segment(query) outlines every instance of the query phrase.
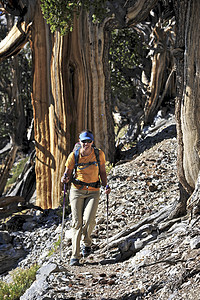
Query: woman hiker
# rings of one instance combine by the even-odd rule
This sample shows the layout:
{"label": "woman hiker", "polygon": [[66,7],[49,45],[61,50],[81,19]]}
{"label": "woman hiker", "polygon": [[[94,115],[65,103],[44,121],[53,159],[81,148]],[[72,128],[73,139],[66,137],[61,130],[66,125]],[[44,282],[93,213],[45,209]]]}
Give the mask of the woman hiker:
{"label": "woman hiker", "polygon": [[105,193],[109,194],[111,190],[107,183],[107,176],[105,166],[105,155],[103,151],[94,147],[94,137],[91,131],[85,130],[79,136],[79,141],[78,148],[69,154],[67,159],[65,173],[61,180],[62,183],[66,183],[70,182],[72,183],[70,191],[70,200],[72,215],[72,254],[70,262],[70,265],[74,266],[79,265],[79,259],[81,258],[80,251],[81,236],[83,241],[82,252],[83,257],[87,257],[91,252],[91,245],[92,243],[91,234],[95,225],[95,221],[100,195],[100,180],[101,178],[101,183],[105,188]]}

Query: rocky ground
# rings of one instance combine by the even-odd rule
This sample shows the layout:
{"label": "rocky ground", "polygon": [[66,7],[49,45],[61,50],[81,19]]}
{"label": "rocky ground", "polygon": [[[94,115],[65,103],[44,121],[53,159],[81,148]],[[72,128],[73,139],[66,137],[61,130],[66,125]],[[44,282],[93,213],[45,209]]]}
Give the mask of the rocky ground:
{"label": "rocky ground", "polygon": [[[65,234],[61,253],[59,248],[55,249],[55,243],[61,234],[61,227],[59,210],[42,213],[29,212],[29,217],[21,225],[21,229],[16,231],[11,227],[15,225],[11,222],[7,225],[7,229],[13,241],[13,249],[26,251],[27,255],[17,264],[24,268],[36,262],[41,265],[37,275],[37,279],[31,287],[21,298],[25,300],[32,299],[158,299],[174,299],[178,300],[187,299],[200,299],[200,262],[199,258],[200,252],[200,218],[196,217],[191,220],[187,217],[180,218],[169,222],[162,220],[162,215],[173,207],[174,203],[179,200],[179,192],[176,171],[176,149],[177,145],[173,123],[169,123],[155,132],[149,132],[147,139],[137,145],[137,149],[126,150],[124,154],[124,161],[113,168],[108,178],[112,191],[109,197],[108,219],[107,214],[106,198],[102,191],[95,229],[93,233],[93,253],[87,258],[81,260],[81,266],[70,267],[69,263],[71,251],[70,226],[70,214],[66,219],[64,230]],[[8,280],[4,273],[1,278]]]}

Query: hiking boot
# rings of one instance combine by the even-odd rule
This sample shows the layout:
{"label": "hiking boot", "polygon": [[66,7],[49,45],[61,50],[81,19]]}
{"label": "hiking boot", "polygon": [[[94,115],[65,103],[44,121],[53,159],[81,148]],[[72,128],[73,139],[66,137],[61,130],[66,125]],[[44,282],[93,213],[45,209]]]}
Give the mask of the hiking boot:
{"label": "hiking boot", "polygon": [[84,257],[86,257],[90,255],[91,253],[91,247],[89,246],[83,246],[82,251],[83,258]]}
{"label": "hiking boot", "polygon": [[80,266],[79,259],[72,258],[70,261],[70,266]]}

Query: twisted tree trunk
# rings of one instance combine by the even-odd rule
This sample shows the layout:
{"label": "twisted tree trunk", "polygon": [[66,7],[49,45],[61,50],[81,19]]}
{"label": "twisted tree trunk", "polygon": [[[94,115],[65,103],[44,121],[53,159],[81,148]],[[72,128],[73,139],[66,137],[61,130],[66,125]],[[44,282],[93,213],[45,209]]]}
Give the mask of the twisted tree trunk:
{"label": "twisted tree trunk", "polygon": [[[172,80],[172,76],[174,72],[174,58],[172,54],[173,44],[173,31],[172,27],[175,27],[170,25],[166,28],[161,28],[160,22],[158,22],[155,27],[153,31],[154,35],[154,53],[152,57],[151,79],[149,83],[148,89],[150,96],[146,103],[145,110],[145,124],[151,124],[162,102]],[[173,83],[172,88],[173,90]]]}
{"label": "twisted tree trunk", "polygon": [[80,131],[86,128],[92,129],[94,133],[96,145],[104,150],[108,160],[113,161],[114,135],[114,129],[111,114],[109,101],[105,89],[106,76],[105,74],[103,56],[105,50],[104,45],[104,24],[93,24],[86,13],[82,13],[79,18],[74,20],[74,31],[63,37],[57,32],[54,35],[50,33],[49,28],[45,23],[38,4],[33,25],[32,39],[33,59],[34,71],[32,100],[34,112],[35,126],[36,156],[36,167],[37,205],[44,208],[57,207],[59,204],[61,189],[60,179],[64,172],[66,159],[78,138]]}
{"label": "twisted tree trunk", "polygon": [[186,211],[186,199],[193,193],[198,177],[200,165],[200,130],[199,117],[200,111],[199,107],[200,91],[199,87],[200,85],[199,71],[200,65],[200,47],[199,34],[200,22],[199,18],[200,8],[200,2],[197,0],[184,1],[174,1],[174,6],[176,14],[177,26],[177,34],[176,47],[184,52],[184,56],[180,56],[177,62],[177,85],[178,89],[176,105],[177,130],[178,140],[178,175],[183,191],[182,195],[185,194],[182,198],[186,198],[180,203],[182,206],[182,211]]}

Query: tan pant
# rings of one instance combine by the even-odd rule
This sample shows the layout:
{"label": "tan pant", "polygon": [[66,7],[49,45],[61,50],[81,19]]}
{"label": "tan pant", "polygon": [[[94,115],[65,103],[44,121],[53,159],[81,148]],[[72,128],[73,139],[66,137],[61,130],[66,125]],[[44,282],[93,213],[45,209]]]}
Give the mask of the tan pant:
{"label": "tan pant", "polygon": [[91,246],[92,243],[91,234],[94,228],[96,222],[95,221],[99,200],[100,192],[98,191],[78,190],[80,189],[71,188],[70,193],[70,200],[72,215],[72,258],[80,259],[81,255],[80,254],[80,247],[81,237],[82,235],[83,244],[86,246]]}

